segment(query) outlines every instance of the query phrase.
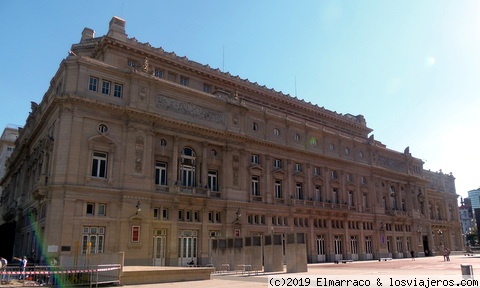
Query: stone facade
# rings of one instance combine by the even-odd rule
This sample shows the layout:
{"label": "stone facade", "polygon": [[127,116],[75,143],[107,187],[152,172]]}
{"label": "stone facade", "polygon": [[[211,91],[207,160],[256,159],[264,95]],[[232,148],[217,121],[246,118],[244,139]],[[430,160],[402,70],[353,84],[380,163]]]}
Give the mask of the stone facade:
{"label": "stone facade", "polygon": [[447,245],[453,250],[462,249],[463,245],[453,176],[424,170],[422,160],[411,155],[407,149],[402,152],[393,151],[374,138],[362,115],[340,114],[192,61],[126,36],[124,19],[113,17],[106,36],[95,37],[93,29],[84,28],[80,43],[72,45],[70,56],[62,61],[41,103],[32,109],[1,184],[4,188],[2,221],[16,222],[14,255],[28,255],[38,262],[46,257],[74,258],[86,252],[98,254],[124,252],[126,265],[185,265],[191,261],[203,265],[211,262],[211,239],[276,234],[305,233],[307,260],[314,263],[342,259],[365,260],[388,256],[396,258],[407,257],[409,251],[436,251]]}

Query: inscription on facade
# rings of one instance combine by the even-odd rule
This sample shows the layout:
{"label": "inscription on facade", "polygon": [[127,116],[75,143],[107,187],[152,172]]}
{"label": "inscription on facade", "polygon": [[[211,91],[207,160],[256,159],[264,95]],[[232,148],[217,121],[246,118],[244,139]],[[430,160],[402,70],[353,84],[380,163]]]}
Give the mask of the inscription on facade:
{"label": "inscription on facade", "polygon": [[389,158],[382,156],[378,156],[378,165],[383,167],[397,171],[405,171],[406,164],[404,162],[394,159]]}
{"label": "inscription on facade", "polygon": [[157,95],[157,108],[164,109],[176,113],[185,115],[196,118],[201,119],[220,124],[224,124],[225,118],[223,113],[194,104],[186,102],[171,98],[161,95]]}

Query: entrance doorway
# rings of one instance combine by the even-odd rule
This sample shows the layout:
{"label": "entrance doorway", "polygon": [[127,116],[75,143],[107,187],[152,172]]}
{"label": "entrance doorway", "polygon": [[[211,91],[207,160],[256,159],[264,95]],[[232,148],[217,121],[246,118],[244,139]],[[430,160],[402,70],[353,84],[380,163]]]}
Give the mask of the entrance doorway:
{"label": "entrance doorway", "polygon": [[429,245],[428,236],[424,235],[422,238],[423,240],[423,244],[425,255],[426,256],[432,256],[432,253],[429,247]]}
{"label": "entrance doorway", "polygon": [[185,266],[193,262],[193,264],[197,264],[197,230],[181,230],[178,239],[178,266]]}
{"label": "entrance doorway", "polygon": [[165,266],[166,244],[166,229],[157,229],[159,230],[154,230],[153,237],[153,266]]}

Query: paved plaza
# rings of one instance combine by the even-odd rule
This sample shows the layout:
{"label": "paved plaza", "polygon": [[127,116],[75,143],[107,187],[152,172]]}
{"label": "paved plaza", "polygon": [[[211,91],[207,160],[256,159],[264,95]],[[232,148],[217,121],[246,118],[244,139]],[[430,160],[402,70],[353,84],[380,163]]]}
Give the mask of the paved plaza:
{"label": "paved plaza", "polygon": [[378,262],[378,260],[366,261],[361,261],[343,264],[325,263],[308,265],[308,272],[302,273],[259,273],[259,275],[248,275],[234,272],[226,273],[213,273],[210,280],[140,285],[130,285],[127,287],[190,287],[195,288],[218,287],[243,288],[264,287],[269,287],[267,282],[269,276],[298,277],[314,276],[351,277],[362,277],[371,278],[373,281],[379,277],[391,276],[418,275],[426,277],[431,276],[432,278],[451,277],[457,277],[461,279],[461,265],[471,265],[473,269],[473,278],[477,272],[480,277],[480,256],[468,256],[459,255],[455,256],[451,256],[451,261],[445,262],[442,256],[432,257],[416,258],[414,262],[409,258]]}

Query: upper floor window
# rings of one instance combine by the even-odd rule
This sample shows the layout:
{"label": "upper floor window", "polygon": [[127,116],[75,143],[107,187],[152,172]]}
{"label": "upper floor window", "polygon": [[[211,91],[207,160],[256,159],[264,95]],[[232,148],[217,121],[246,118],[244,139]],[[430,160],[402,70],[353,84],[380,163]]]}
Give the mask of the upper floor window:
{"label": "upper floor window", "polygon": [[212,89],[211,85],[207,84],[204,84],[203,87],[203,92],[207,93],[211,93]]}
{"label": "upper floor window", "polygon": [[295,163],[295,172],[301,172],[302,171],[302,167],[300,163]]}
{"label": "upper floor window", "polygon": [[107,176],[107,153],[103,152],[94,151],[93,153],[91,177],[106,178]]}
{"label": "upper floor window", "polygon": [[101,93],[104,94],[109,95],[110,93],[111,82],[110,81],[102,80],[102,89]]}
{"label": "upper floor window", "polygon": [[300,135],[299,134],[295,134],[294,136],[294,140],[297,142],[300,141]]}
{"label": "upper floor window", "polygon": [[155,184],[164,186],[167,185],[167,163],[163,162],[156,162],[155,173]]}
{"label": "upper floor window", "polygon": [[296,199],[303,200],[304,196],[303,195],[302,183],[296,183],[295,190],[295,197]]}
{"label": "upper floor window", "polygon": [[316,146],[318,145],[318,141],[315,137],[311,137],[310,139],[310,143],[312,146]]}
{"label": "upper floor window", "polygon": [[86,215],[93,216],[95,215],[95,203],[87,203],[86,210]]}
{"label": "upper floor window", "polygon": [[274,168],[278,168],[276,169],[282,168],[282,161],[279,159],[274,159],[274,163],[272,164],[274,164]]}
{"label": "upper floor window", "polygon": [[279,136],[280,134],[280,130],[278,128],[274,128],[273,133],[275,136]]}
{"label": "upper floor window", "polygon": [[98,91],[98,85],[99,79],[95,77],[90,77],[89,82],[89,90],[92,91]]}
{"label": "upper floor window", "polygon": [[218,175],[217,171],[211,170],[209,170],[208,173],[208,188],[212,191],[218,191]]}
{"label": "upper floor window", "polygon": [[164,73],[163,70],[157,69],[155,69],[154,74],[155,77],[162,78],[164,77]]}
{"label": "upper floor window", "polygon": [[251,181],[251,195],[256,196],[260,196],[259,178],[258,176],[252,176]]}
{"label": "upper floor window", "polygon": [[136,62],[133,60],[128,60],[127,66],[128,65],[130,67],[136,67]]}
{"label": "upper floor window", "polygon": [[193,187],[195,183],[195,167],[196,155],[193,149],[187,147],[182,150],[181,160],[180,171],[181,182],[183,186],[186,186]]}
{"label": "upper floor window", "polygon": [[331,178],[333,179],[337,179],[338,178],[337,171],[333,170],[331,172]]}
{"label": "upper floor window", "polygon": [[346,178],[347,182],[353,182],[354,180],[353,175],[349,173],[347,173],[346,176],[347,180]]}
{"label": "upper floor window", "polygon": [[331,151],[335,150],[335,145],[331,143],[329,146],[329,148]]}
{"label": "upper floor window", "polygon": [[98,216],[106,216],[106,204],[102,203],[99,203],[98,206]]}
{"label": "upper floor window", "polygon": [[321,173],[321,169],[318,167],[314,167],[313,171],[313,175],[315,176],[319,176]]}
{"label": "upper floor window", "polygon": [[102,134],[106,134],[108,131],[108,126],[104,124],[99,124],[98,127],[98,132]]}
{"label": "upper floor window", "polygon": [[258,124],[255,122],[253,122],[251,126],[252,128],[252,130],[257,131],[258,129]]}
{"label": "upper floor window", "polygon": [[115,83],[114,86],[114,92],[113,96],[115,97],[122,98],[123,96],[123,85],[121,84]]}
{"label": "upper floor window", "polygon": [[180,84],[184,86],[188,86],[189,79],[188,78],[184,76],[180,76]]}
{"label": "upper floor window", "polygon": [[259,164],[260,160],[260,159],[259,155],[253,154],[252,153],[251,159],[251,163],[254,164]]}
{"label": "upper floor window", "polygon": [[282,181],[280,180],[275,180],[274,189],[275,198],[283,198],[282,193]]}

